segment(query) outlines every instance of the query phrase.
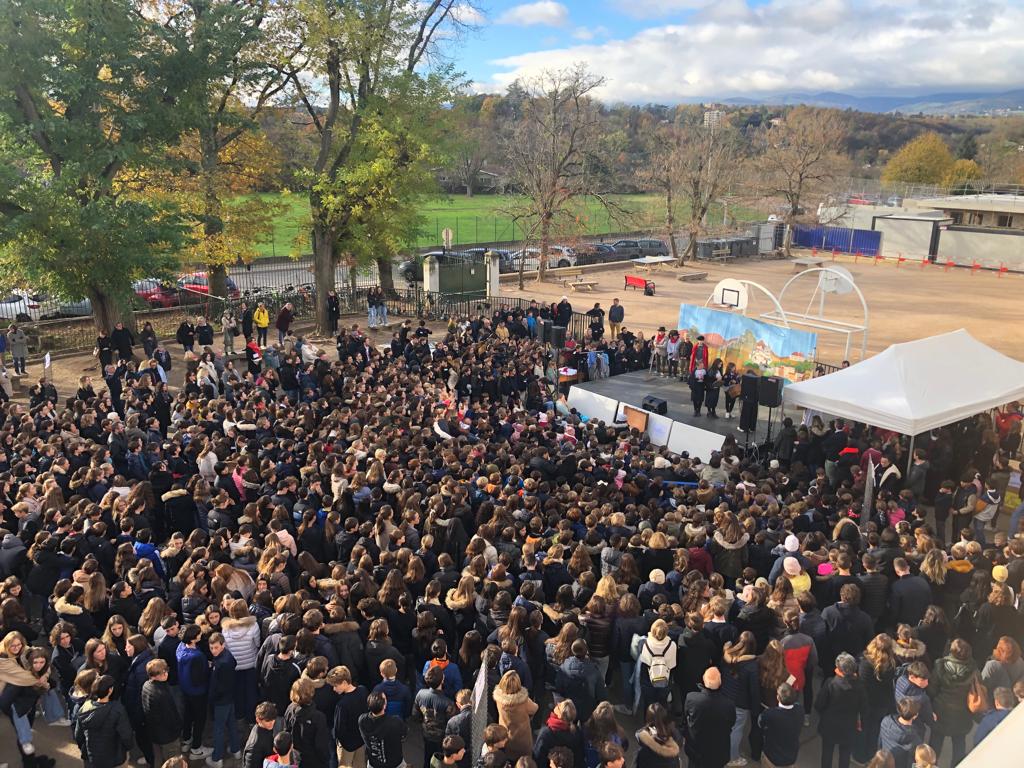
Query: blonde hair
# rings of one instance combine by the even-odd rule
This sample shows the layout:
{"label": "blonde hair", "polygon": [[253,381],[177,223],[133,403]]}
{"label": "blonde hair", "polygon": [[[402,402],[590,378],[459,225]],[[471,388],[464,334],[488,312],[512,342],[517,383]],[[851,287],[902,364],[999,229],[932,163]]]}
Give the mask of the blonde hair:
{"label": "blonde hair", "polygon": [[664,640],[668,633],[668,624],[662,619],[657,619],[652,625],[650,629],[650,636],[657,640]]}
{"label": "blonde hair", "polygon": [[496,686],[496,690],[508,695],[518,694],[523,689],[521,679],[517,672],[513,670],[508,670],[501,678]]}

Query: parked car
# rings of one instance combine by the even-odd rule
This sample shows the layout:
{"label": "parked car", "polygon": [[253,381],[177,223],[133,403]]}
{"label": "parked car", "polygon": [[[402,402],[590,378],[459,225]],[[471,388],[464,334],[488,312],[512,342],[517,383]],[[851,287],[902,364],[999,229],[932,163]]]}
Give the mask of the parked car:
{"label": "parked car", "polygon": [[[548,248],[547,268],[568,267],[576,265],[576,251],[568,246],[553,245]],[[527,248],[510,253],[510,258],[513,264],[513,271],[518,271],[520,267],[520,261],[523,260],[523,270],[528,271],[534,271],[538,269],[540,262],[540,248]]]}
{"label": "parked car", "polygon": [[180,305],[180,291],[176,285],[169,285],[155,278],[147,278],[133,282],[133,289],[136,297],[153,309],[174,307]]}
{"label": "parked car", "polygon": [[903,204],[903,197],[896,195],[888,197],[885,204],[889,207],[901,207]]}
{"label": "parked car", "polygon": [[78,317],[88,317],[92,315],[91,299],[85,298],[78,300],[70,300],[62,301],[57,305],[55,316],[63,318]]}
{"label": "parked car", "polygon": [[613,245],[605,243],[592,243],[581,246],[577,252],[577,263],[588,264],[602,263],[622,260],[626,257],[616,249]]}
{"label": "parked car", "polygon": [[613,244],[616,251],[631,258],[667,256],[669,252],[667,245],[662,240],[644,239],[636,240],[620,240]]}
{"label": "parked car", "polygon": [[19,289],[14,289],[0,300],[0,319],[9,322],[32,322],[44,319],[46,312],[45,302],[48,300],[45,294],[33,293]]}
{"label": "parked car", "polygon": [[[196,272],[183,275],[177,281],[178,288],[183,292],[181,301],[198,301],[202,295],[209,296],[209,280],[206,272]],[[241,295],[237,285],[230,276],[225,276],[228,298],[237,299]]]}

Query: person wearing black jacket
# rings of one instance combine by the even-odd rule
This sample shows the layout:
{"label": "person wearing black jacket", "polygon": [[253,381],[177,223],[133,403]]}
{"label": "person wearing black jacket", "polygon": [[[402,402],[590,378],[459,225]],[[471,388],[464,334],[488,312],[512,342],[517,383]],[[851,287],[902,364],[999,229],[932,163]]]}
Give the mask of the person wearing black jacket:
{"label": "person wearing black jacket", "polygon": [[685,731],[685,751],[689,759],[689,768],[721,768],[729,761],[730,749],[730,734],[735,722],[736,712],[734,705],[720,690],[722,683],[721,674],[717,668],[713,667],[705,671],[698,690],[687,695],[684,703]]}
{"label": "person wearing black jacket", "polygon": [[141,704],[147,734],[152,746],[152,765],[161,767],[167,759],[181,755],[182,716],[169,683],[169,675],[170,665],[162,659],[153,659],[147,663],[145,669],[148,679],[143,685],[141,695]]}
{"label": "person wearing black jacket", "polygon": [[292,736],[294,748],[301,756],[303,768],[325,768],[329,765],[332,746],[331,728],[322,712],[314,705],[315,687],[313,680],[309,678],[301,678],[293,683],[290,695],[291,702],[284,714],[284,727]]}
{"label": "person wearing black jacket", "polygon": [[256,707],[255,714],[255,723],[252,728],[242,751],[242,768],[263,768],[264,760],[274,752],[274,740],[278,714],[276,707],[271,702],[263,702]]}
{"label": "person wearing black jacket", "polygon": [[337,743],[337,757],[339,768],[352,768],[357,765],[365,765],[364,746],[358,723],[361,716],[367,713],[368,690],[363,686],[353,684],[351,672],[347,667],[342,666],[333,668],[328,674],[327,680],[338,697],[333,716],[333,730],[334,738]]}
{"label": "person wearing black jacket", "polygon": [[74,737],[80,748],[85,764],[92,768],[120,768],[125,762],[133,742],[132,730],[127,713],[120,701],[112,700],[115,684],[113,677],[104,674],[93,683],[89,698],[82,706],[73,724]]}
{"label": "person wearing black jacket", "polygon": [[619,302],[619,298],[614,298],[613,302],[608,311],[608,320],[610,328],[610,336],[612,340],[617,340],[624,318],[624,308]]}
{"label": "person wearing black jacket", "polygon": [[932,602],[932,592],[928,582],[921,576],[911,574],[908,562],[903,558],[896,558],[893,564],[898,579],[892,584],[889,598],[891,619],[894,625],[907,624],[913,627],[919,623]]}
{"label": "person wearing black jacket", "polygon": [[860,587],[855,584],[845,584],[840,591],[841,601],[824,609],[821,615],[827,630],[828,642],[828,660],[833,660],[842,652],[856,657],[862,653],[874,635],[874,623],[868,615],[859,608],[860,598]]}
{"label": "person wearing black jacket", "polygon": [[278,642],[277,653],[266,657],[261,668],[260,681],[260,689],[263,697],[275,705],[280,713],[288,707],[293,683],[301,677],[301,671],[294,659],[294,653],[296,645],[296,637],[289,635],[282,635]]}
{"label": "person wearing black jacket", "polygon": [[367,768],[397,768],[404,764],[403,743],[408,733],[408,726],[402,719],[386,714],[387,700],[383,693],[373,692],[367,698],[367,712],[359,717],[358,726],[366,752]]}
{"label": "person wearing black jacket", "polygon": [[819,714],[818,730],[822,740],[821,761],[822,768],[832,768],[834,754],[838,750],[838,768],[849,768],[852,749],[857,736],[857,727],[866,713],[866,698],[863,687],[857,677],[857,662],[849,653],[841,653],[836,659],[835,676],[827,679],[819,692],[814,705]]}
{"label": "person wearing black jacket", "polygon": [[208,645],[212,661],[208,697],[213,716],[213,726],[214,746],[209,765],[213,768],[221,768],[225,749],[225,735],[228,742],[228,749],[236,759],[240,756],[240,737],[238,732],[235,709],[236,662],[232,654],[225,648],[225,639],[218,631],[210,635]]}
{"label": "person wearing black jacket", "polygon": [[772,768],[785,768],[795,765],[798,758],[804,711],[799,702],[799,694],[789,683],[782,683],[778,688],[776,694],[778,705],[765,710],[760,714],[759,725],[763,733],[762,756]]}
{"label": "person wearing black jacket", "polygon": [[128,329],[124,327],[123,323],[117,322],[114,329],[110,335],[110,340],[113,347],[117,352],[121,361],[127,361],[132,359],[135,340],[134,334]]}

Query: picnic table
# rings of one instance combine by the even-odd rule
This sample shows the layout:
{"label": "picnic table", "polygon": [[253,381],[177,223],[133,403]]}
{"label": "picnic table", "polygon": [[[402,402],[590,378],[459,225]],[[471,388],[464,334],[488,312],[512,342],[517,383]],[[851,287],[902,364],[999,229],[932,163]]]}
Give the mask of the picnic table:
{"label": "picnic table", "polygon": [[674,262],[675,258],[671,256],[654,256],[652,257],[644,257],[630,260],[642,271],[653,272],[659,266]]}
{"label": "picnic table", "polygon": [[794,273],[799,273],[808,269],[815,268],[821,268],[824,264],[824,259],[816,257],[804,257],[793,260],[794,268]]}

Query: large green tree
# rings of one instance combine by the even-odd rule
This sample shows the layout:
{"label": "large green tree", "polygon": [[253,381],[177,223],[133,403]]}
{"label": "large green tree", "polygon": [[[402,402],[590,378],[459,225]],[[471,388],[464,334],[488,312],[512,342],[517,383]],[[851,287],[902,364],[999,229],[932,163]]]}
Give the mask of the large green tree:
{"label": "large green tree", "polygon": [[187,99],[194,71],[188,56],[169,41],[162,25],[146,17],[142,0],[6,0],[0,20],[0,146],[6,182],[0,190],[0,228],[2,268],[11,278],[70,297],[87,296],[92,302],[96,327],[109,329],[117,319],[130,319],[129,297],[132,278],[170,273],[186,228],[173,210],[123,194],[123,177],[161,162],[168,144],[175,142],[191,114]]}
{"label": "large green tree", "polygon": [[[450,68],[434,57],[440,37],[460,24],[460,13],[468,4],[459,0],[296,0],[302,24],[301,34],[309,56],[309,66],[292,78],[297,97],[304,106],[319,136],[317,157],[308,175],[315,285],[319,297],[335,287],[336,269],[344,262],[351,276],[359,265],[376,262],[384,290],[392,290],[392,261],[397,244],[412,240],[419,223],[411,204],[427,179],[430,139],[436,111],[451,98],[457,80]],[[329,328],[325,301],[317,306],[317,326],[322,332]]]}

